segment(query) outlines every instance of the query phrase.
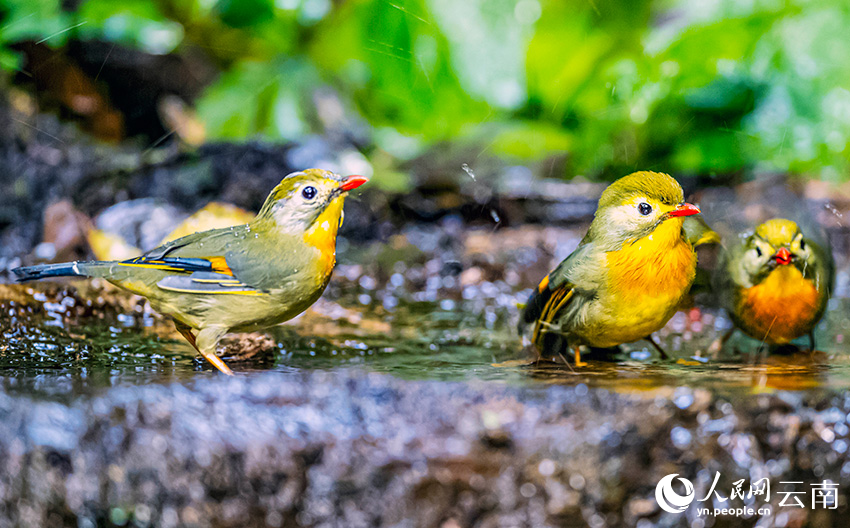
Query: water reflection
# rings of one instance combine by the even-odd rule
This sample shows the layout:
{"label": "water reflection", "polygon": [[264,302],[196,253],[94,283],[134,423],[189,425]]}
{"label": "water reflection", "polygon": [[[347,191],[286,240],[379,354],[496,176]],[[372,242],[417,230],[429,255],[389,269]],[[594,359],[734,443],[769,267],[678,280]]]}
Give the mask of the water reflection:
{"label": "water reflection", "polygon": [[776,390],[842,389],[850,379],[850,362],[845,358],[831,357],[821,351],[814,354],[802,351],[788,356],[769,356],[765,358],[746,357],[714,361],[706,363],[682,362],[588,361],[588,365],[579,369],[548,361],[536,363],[522,362],[508,362],[497,366],[503,368],[516,368],[525,369],[531,379],[544,383],[583,383],[622,392],[637,392],[667,387],[685,386],[710,389],[723,392],[762,392]]}
{"label": "water reflection", "polygon": [[[601,360],[588,357],[588,365],[580,368],[550,361],[533,361],[512,329],[510,310],[495,311],[497,324],[487,324],[490,311],[469,309],[462,301],[447,310],[438,303],[421,302],[397,307],[393,312],[330,303],[334,309],[308,315],[291,324],[274,328],[267,338],[254,339],[266,348],[248,360],[229,360],[242,376],[272,370],[284,375],[304,370],[355,369],[383,373],[404,379],[496,382],[536,387],[559,384],[603,387],[614,391],[635,393],[686,386],[736,394],[783,390],[843,390],[850,382],[850,358],[840,341],[844,320],[840,309],[833,310],[817,336],[822,350],[812,353],[802,350],[787,354],[766,354],[758,343],[740,334],[733,338],[719,359],[705,360],[710,344],[726,330],[723,326],[705,324],[699,333],[692,331],[692,324],[678,329],[673,321],[659,336],[675,360],[659,361],[644,342],[625,345],[619,354]],[[91,324],[11,326],[2,329],[5,343],[0,353],[0,385],[9,390],[57,398],[71,398],[118,385],[167,383],[217,375],[194,357],[192,348],[170,333],[168,325],[116,325],[108,319]],[[703,312],[706,320],[718,320],[718,313]]]}

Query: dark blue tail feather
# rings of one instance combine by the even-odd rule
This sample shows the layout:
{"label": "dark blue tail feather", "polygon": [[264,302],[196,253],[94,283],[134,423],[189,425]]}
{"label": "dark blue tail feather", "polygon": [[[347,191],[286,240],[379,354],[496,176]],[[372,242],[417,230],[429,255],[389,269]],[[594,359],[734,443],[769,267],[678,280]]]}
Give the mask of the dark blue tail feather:
{"label": "dark blue tail feather", "polygon": [[52,277],[75,276],[87,276],[80,268],[80,263],[76,261],[67,263],[40,265],[25,267],[20,267],[12,270],[17,276],[18,281],[22,282]]}

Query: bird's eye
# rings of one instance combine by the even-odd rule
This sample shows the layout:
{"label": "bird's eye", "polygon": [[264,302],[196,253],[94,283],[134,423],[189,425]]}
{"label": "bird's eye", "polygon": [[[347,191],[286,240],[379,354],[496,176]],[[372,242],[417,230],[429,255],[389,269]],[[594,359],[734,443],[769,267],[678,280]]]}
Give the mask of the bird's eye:
{"label": "bird's eye", "polygon": [[805,250],[806,249],[806,245],[804,239],[801,239],[800,242],[799,246],[801,250]]}
{"label": "bird's eye", "polygon": [[652,211],[652,207],[648,204],[644,202],[643,202],[638,205],[638,209],[640,214],[645,216],[650,214]]}
{"label": "bird's eye", "polygon": [[302,191],[302,195],[305,199],[310,200],[314,198],[316,196],[317,192],[316,188],[312,186],[306,186]]}
{"label": "bird's eye", "polygon": [[756,246],[755,248],[757,256],[760,257],[762,256],[762,249],[761,251],[760,247]]}

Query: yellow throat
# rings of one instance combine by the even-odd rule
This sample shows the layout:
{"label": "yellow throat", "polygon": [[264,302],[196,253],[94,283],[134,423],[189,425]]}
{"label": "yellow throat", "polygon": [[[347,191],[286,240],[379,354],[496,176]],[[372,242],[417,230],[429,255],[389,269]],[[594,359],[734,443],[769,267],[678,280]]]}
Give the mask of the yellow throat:
{"label": "yellow throat", "polygon": [[670,298],[680,298],[693,280],[695,272],[696,257],[692,247],[682,237],[682,219],[671,219],[665,221],[650,234],[633,242],[627,242],[621,250],[607,253],[607,264],[609,272],[608,284],[616,296],[624,299],[642,299],[648,296]]}
{"label": "yellow throat", "polygon": [[344,196],[340,196],[331,201],[309,229],[304,233],[304,241],[309,245],[320,251],[319,268],[322,274],[329,277],[335,264],[336,239],[338,230],[343,220],[343,212]]}

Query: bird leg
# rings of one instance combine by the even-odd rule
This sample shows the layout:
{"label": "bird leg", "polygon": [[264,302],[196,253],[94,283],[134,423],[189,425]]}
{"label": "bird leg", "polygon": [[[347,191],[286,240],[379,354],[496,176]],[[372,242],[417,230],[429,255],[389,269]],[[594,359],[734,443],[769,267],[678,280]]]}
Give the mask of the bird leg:
{"label": "bird leg", "polygon": [[810,332],[809,335],[810,348],[811,352],[814,352],[816,346],[815,342],[815,338],[813,332]]}
{"label": "bird leg", "polygon": [[644,339],[651,343],[652,345],[660,355],[662,359],[667,360],[671,358],[655,340],[652,334],[651,334],[644,338]]}
{"label": "bird leg", "polygon": [[580,349],[580,345],[574,347],[574,362],[576,367],[588,366],[588,362],[583,362],[581,359]]}
{"label": "bird leg", "polygon": [[[215,353],[215,347],[218,340],[225,332],[214,327],[205,328],[200,331],[197,339],[201,341],[201,346],[199,346],[189,326],[174,320],[175,327],[183,336],[203,357],[224,374],[232,376],[233,372]],[[215,334],[209,331],[210,329],[215,329]],[[211,347],[209,343],[212,338],[212,342]]]}
{"label": "bird leg", "polygon": [[189,326],[182,323],[176,320],[173,320],[174,325],[177,330],[193,347],[197,349],[195,337],[191,330],[193,330]]}
{"label": "bird leg", "polygon": [[225,362],[221,359],[213,352],[207,353],[200,351],[203,356],[208,361],[221,372],[226,375],[230,376],[234,375],[233,371],[229,368]]}

